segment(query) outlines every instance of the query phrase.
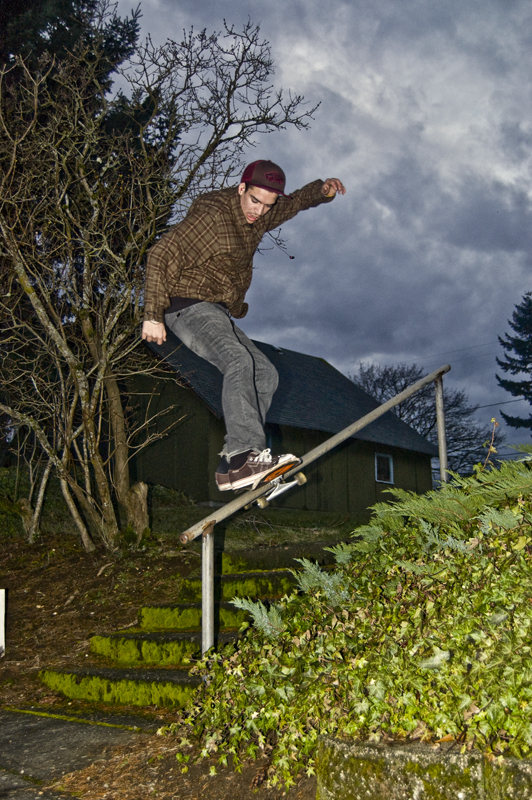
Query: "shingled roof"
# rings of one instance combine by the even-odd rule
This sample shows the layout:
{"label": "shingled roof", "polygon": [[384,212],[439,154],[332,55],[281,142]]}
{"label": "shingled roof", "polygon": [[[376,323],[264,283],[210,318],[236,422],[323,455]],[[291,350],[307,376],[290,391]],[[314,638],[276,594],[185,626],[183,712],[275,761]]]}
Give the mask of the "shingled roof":
{"label": "shingled roof", "polygon": [[[280,381],[266,420],[270,423],[322,431],[328,433],[337,433],[378,406],[377,402],[345,376],[323,359],[256,341],[255,345],[262,351],[278,370]],[[193,390],[218,418],[223,418],[221,402],[222,376],[218,369],[192,352],[168,330],[167,341],[162,345],[148,343],[149,347],[172,367],[187,386]],[[357,433],[353,438],[401,448],[433,456],[439,455],[437,448],[391,412],[387,413]]]}

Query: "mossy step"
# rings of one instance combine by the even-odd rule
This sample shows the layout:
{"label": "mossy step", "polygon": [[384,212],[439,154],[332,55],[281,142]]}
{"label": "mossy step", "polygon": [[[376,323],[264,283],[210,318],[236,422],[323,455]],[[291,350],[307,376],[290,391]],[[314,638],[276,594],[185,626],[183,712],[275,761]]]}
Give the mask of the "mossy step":
{"label": "mossy step", "polygon": [[[260,570],[270,571],[278,569],[295,568],[299,566],[294,559],[301,558],[306,558],[315,562],[322,566],[333,565],[335,561],[333,554],[325,549],[339,543],[332,541],[323,541],[319,542],[300,542],[295,544],[257,547],[230,553],[214,550],[215,572],[223,574],[243,573]],[[352,541],[349,539],[341,541]]]}
{"label": "mossy step", "polygon": [[[139,612],[139,625],[143,630],[158,631],[170,630],[177,631],[197,630],[201,628],[202,618],[202,610],[201,603],[167,603],[157,605],[143,606]],[[230,603],[226,602],[214,603],[214,611],[215,627],[219,629],[238,629],[243,622],[248,620],[249,616],[246,611],[236,608]]]}
{"label": "mossy step", "polygon": [[[200,631],[176,632],[146,632],[142,631],[93,636],[90,641],[90,646],[92,653],[100,655],[120,663],[132,665],[143,664],[151,664],[161,666],[177,666],[183,664],[185,658],[201,654],[201,635]],[[221,633],[217,639],[216,644],[221,645],[235,638],[235,633]]]}
{"label": "mossy step", "polygon": [[44,684],[53,690],[60,692],[70,699],[118,705],[148,706],[155,705],[166,708],[181,707],[185,705],[200,681],[199,677],[191,675],[185,670],[145,669],[122,669],[80,668],[71,670],[43,670],[38,674]]}
{"label": "mossy step", "polygon": [[[214,585],[215,599],[228,601],[236,597],[266,598],[271,599],[278,598],[291,591],[295,585],[295,578],[289,570],[273,570],[215,576]],[[201,601],[201,579],[184,579],[179,589],[178,600],[189,603]]]}

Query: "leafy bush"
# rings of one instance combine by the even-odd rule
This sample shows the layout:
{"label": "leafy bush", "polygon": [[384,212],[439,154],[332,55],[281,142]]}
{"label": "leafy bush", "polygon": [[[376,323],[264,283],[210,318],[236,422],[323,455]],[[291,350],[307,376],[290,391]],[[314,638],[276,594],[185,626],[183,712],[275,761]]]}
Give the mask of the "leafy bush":
{"label": "leafy bush", "polygon": [[300,590],[282,599],[273,612],[256,607],[255,628],[250,627],[237,643],[205,658],[196,669],[205,679],[189,710],[188,722],[202,739],[204,755],[217,752],[224,763],[230,753],[236,760],[262,752],[271,754],[270,783],[291,785],[299,768],[312,772],[312,755],[319,734],[344,735],[374,741],[394,739],[457,740],[465,748],[476,747],[495,754],[530,755],[532,748],[532,473],[528,463],[511,462],[489,471],[478,469],[472,478],[454,477],[450,484],[423,496],[392,490],[397,499],[391,504],[377,504],[370,524],[354,531],[354,543],[333,548],[338,563],[332,575],[307,562],[299,579]]}

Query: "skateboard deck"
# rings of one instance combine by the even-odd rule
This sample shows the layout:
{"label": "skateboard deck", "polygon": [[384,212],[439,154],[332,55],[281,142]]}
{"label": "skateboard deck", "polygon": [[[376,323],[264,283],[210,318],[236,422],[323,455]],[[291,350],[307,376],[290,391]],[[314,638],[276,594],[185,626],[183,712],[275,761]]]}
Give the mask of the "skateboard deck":
{"label": "skateboard deck", "polygon": [[264,485],[272,483],[297,466],[300,466],[301,460],[298,458],[294,460],[286,463],[273,470],[260,480],[257,485],[251,488],[258,488]]}

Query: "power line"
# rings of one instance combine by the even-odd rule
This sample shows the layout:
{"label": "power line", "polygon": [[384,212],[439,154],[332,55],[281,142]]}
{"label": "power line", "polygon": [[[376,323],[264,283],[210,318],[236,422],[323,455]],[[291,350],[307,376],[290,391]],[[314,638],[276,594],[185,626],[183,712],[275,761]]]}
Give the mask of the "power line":
{"label": "power line", "polygon": [[520,402],[524,401],[525,398],[522,398],[513,400],[509,401],[506,401],[479,406],[478,405],[477,410],[480,409],[491,407],[508,404],[511,403]]}
{"label": "power line", "polygon": [[[452,362],[454,364],[464,362],[470,360],[478,360],[485,357],[492,357],[497,355],[496,351],[490,353],[482,354],[467,356],[461,358],[453,359]],[[429,369],[433,366],[439,366],[441,362],[440,361],[436,362],[430,363],[425,367]],[[420,358],[416,360],[421,360]]]}
{"label": "power line", "polygon": [[431,355],[419,356],[418,360],[433,358],[458,352],[462,352],[482,347],[496,343],[494,340],[489,341],[489,342],[468,347],[464,348],[456,349],[449,351],[445,351]]}

